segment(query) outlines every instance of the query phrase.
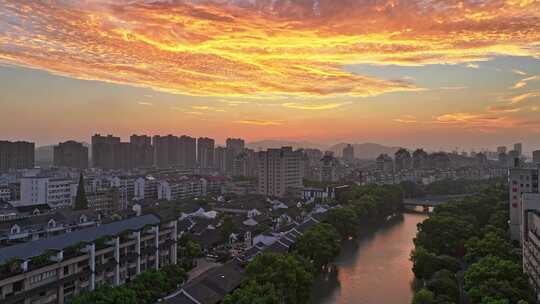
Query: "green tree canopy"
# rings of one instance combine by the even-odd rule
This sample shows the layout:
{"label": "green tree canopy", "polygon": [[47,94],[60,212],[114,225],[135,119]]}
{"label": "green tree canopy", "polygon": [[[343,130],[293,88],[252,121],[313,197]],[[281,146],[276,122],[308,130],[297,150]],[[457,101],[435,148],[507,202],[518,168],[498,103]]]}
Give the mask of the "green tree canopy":
{"label": "green tree canopy", "polygon": [[97,289],[91,292],[82,293],[82,294],[74,298],[69,302],[72,304],[86,304],[90,303],[99,304],[139,304],[135,291],[125,286],[122,286],[114,288],[109,286],[105,286]]}
{"label": "green tree canopy", "polygon": [[223,304],[281,304],[280,299],[278,294],[275,289],[274,285],[269,283],[262,285],[257,284],[255,281],[249,281],[247,284],[238,289],[232,294],[226,296],[223,301]]}
{"label": "green tree canopy", "polygon": [[465,260],[469,263],[473,263],[486,256],[491,255],[506,259],[510,259],[515,258],[512,252],[512,246],[509,240],[505,239],[501,235],[494,231],[490,231],[485,234],[482,238],[473,237],[468,240],[465,245],[466,251]]}
{"label": "green tree canopy", "polygon": [[461,256],[464,252],[464,246],[465,240],[474,235],[475,231],[473,226],[470,222],[458,217],[446,215],[434,215],[418,225],[418,232],[414,242],[416,246],[420,246],[438,255],[442,254],[456,256]]}
{"label": "green tree canopy", "polygon": [[319,271],[325,266],[332,262],[338,255],[340,251],[340,236],[337,230],[332,225],[324,223],[314,225],[314,226],[309,229],[301,236],[300,236],[295,245],[295,251],[300,255],[306,258],[312,262],[315,268]]}
{"label": "green tree canopy", "polygon": [[310,302],[311,288],[314,280],[313,273],[313,269],[309,262],[305,261],[301,258],[290,254],[281,254],[265,253],[258,256],[248,264],[246,271],[248,281],[252,281],[259,286],[266,286],[271,285],[280,303],[287,304],[305,304]]}
{"label": "green tree canopy", "polygon": [[342,238],[355,237],[357,236],[358,230],[359,219],[357,214],[352,208],[348,207],[344,207],[342,208],[335,208],[328,211],[326,221],[328,223],[335,227],[340,234]]}
{"label": "green tree canopy", "polygon": [[412,303],[415,304],[433,304],[434,302],[434,296],[433,292],[429,291],[429,290],[424,288],[424,289],[419,290],[414,296]]}
{"label": "green tree canopy", "polygon": [[465,273],[464,280],[464,287],[473,303],[480,303],[486,299],[493,300],[501,300],[508,299],[512,303],[516,303],[521,300],[527,301],[531,299],[531,292],[528,285],[528,281],[526,277],[523,273],[521,264],[514,261],[508,260],[493,256],[487,256],[472,264]]}
{"label": "green tree canopy", "polygon": [[84,182],[84,178],[82,172],[80,174],[79,181],[77,189],[76,197],[75,198],[74,209],[77,210],[81,210],[88,209],[88,203],[85,192]]}

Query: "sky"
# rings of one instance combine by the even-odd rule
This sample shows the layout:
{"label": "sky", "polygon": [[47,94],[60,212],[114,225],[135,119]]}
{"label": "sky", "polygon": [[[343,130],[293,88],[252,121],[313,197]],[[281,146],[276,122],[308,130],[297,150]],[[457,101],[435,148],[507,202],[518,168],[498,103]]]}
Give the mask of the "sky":
{"label": "sky", "polygon": [[71,139],[89,142],[93,133],[114,134],[127,139],[130,134],[170,134],[214,137],[221,143],[228,137],[242,137],[249,141],[276,139],[306,141],[329,144],[341,142],[371,142],[415,148],[471,150],[523,142],[527,151],[540,148],[540,0],[162,0],[57,0],[43,1],[0,0],[0,139],[28,140],[44,145]]}

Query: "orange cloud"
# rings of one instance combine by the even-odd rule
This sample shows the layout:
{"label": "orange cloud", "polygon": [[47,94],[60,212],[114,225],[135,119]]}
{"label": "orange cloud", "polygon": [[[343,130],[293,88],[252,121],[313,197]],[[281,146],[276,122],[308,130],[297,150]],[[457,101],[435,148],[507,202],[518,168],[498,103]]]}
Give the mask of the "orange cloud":
{"label": "orange cloud", "polygon": [[436,122],[441,124],[462,126],[460,127],[469,128],[473,127],[476,128],[481,128],[485,129],[490,128],[502,128],[509,127],[514,124],[508,117],[485,114],[461,113],[450,113],[441,115],[436,118]]}
{"label": "orange cloud", "polygon": [[540,2],[530,0],[514,1],[420,1],[313,0],[301,1],[241,0],[175,1],[112,0],[90,1],[29,1],[5,0],[0,3],[0,62],[36,68],[71,77],[142,86],[182,94],[213,96],[242,96],[289,95],[303,97],[320,97],[337,95],[356,96],[371,96],[389,92],[419,90],[413,83],[402,80],[383,80],[346,71],[343,66],[352,64],[409,65],[468,63],[471,67],[496,55],[540,56],[536,43],[540,40]]}
{"label": "orange cloud", "polygon": [[281,125],[285,122],[281,120],[265,120],[253,119],[251,120],[240,120],[234,121],[234,123],[241,124],[253,125],[262,126],[270,126]]}
{"label": "orange cloud", "polygon": [[303,110],[328,110],[335,109],[341,107],[345,105],[351,104],[351,102],[343,102],[339,103],[322,103],[324,104],[318,103],[283,103],[282,106],[287,108]]}
{"label": "orange cloud", "polygon": [[540,80],[540,76],[536,75],[534,76],[528,77],[521,80],[516,83],[515,84],[515,85],[511,88],[516,89],[522,88],[528,85],[528,81],[529,82],[537,80]]}
{"label": "orange cloud", "polygon": [[406,124],[414,124],[418,122],[417,118],[415,116],[411,115],[405,115],[399,118],[394,119],[395,122]]}
{"label": "orange cloud", "polygon": [[532,91],[534,92],[530,92],[518,95],[511,98],[511,104],[518,104],[523,102],[527,100],[528,99],[538,97],[540,96],[540,91]]}

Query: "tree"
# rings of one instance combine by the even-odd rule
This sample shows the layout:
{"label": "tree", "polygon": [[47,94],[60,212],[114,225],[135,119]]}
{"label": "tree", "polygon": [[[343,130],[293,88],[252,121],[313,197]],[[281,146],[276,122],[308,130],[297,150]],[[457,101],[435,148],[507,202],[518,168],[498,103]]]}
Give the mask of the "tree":
{"label": "tree", "polygon": [[249,282],[237,290],[232,294],[226,296],[223,300],[223,304],[279,304],[281,303],[278,295],[273,284],[258,285],[255,281],[249,281]]}
{"label": "tree", "polygon": [[246,271],[247,275],[247,282],[251,281],[260,286],[272,285],[280,304],[305,304],[310,302],[311,289],[313,282],[313,269],[310,263],[299,257],[289,254],[283,254],[265,253],[258,256],[248,264]]}
{"label": "tree", "polygon": [[340,234],[342,238],[356,237],[358,232],[358,227],[359,221],[358,216],[352,208],[348,207],[344,207],[342,208],[335,208],[328,211],[326,221],[328,223],[335,227]]}
{"label": "tree", "polygon": [[441,270],[448,270],[453,273],[456,273],[460,268],[460,264],[458,260],[450,256],[443,255],[437,256],[431,252],[420,246],[418,246],[411,252],[411,260],[413,263],[413,271],[416,277],[422,279],[429,279],[437,272]]}
{"label": "tree", "polygon": [[114,288],[110,286],[105,286],[97,289],[91,292],[86,292],[79,295],[70,300],[70,304],[85,304],[89,303],[104,304],[116,304],[120,303],[125,304],[136,304],[140,303],[137,298],[135,291],[125,286],[121,286]]}
{"label": "tree", "polygon": [[81,171],[75,200],[74,209],[77,210],[81,210],[88,209],[88,203],[85,192],[84,182],[84,178],[82,173]]}
{"label": "tree", "polygon": [[420,279],[428,279],[438,270],[437,261],[437,256],[427,250],[421,246],[416,246],[416,248],[412,251],[411,256],[411,260],[413,263],[413,271],[416,277]]}
{"label": "tree", "polygon": [[471,265],[464,275],[464,287],[473,303],[480,303],[487,299],[499,300],[504,299],[508,299],[512,303],[516,303],[521,300],[531,300],[531,292],[528,283],[527,277],[523,274],[521,265],[514,261],[502,259],[494,256],[488,256]]}
{"label": "tree", "polygon": [[167,293],[171,292],[177,289],[181,283],[187,281],[188,275],[182,266],[178,265],[170,264],[172,265],[166,265],[159,270],[164,274],[166,278],[166,282],[165,291]]}
{"label": "tree", "polygon": [[303,235],[298,238],[295,249],[298,254],[306,258],[312,262],[315,268],[319,271],[325,266],[332,262],[338,255],[340,251],[340,237],[338,232],[332,225],[323,223],[321,224],[317,224],[308,229]]}
{"label": "tree", "polygon": [[466,252],[465,259],[468,263],[472,263],[480,259],[489,255],[496,256],[501,258],[508,259],[514,258],[512,251],[512,247],[511,243],[507,240],[503,238],[496,232],[490,231],[485,234],[482,238],[474,237],[470,238],[465,244]]}
{"label": "tree", "polygon": [[434,294],[430,291],[429,290],[424,288],[425,289],[422,289],[415,294],[412,303],[415,304],[433,304],[434,302]]}
{"label": "tree", "polygon": [[459,290],[456,278],[453,272],[444,269],[435,273],[432,277],[427,283],[427,288],[435,294],[437,302],[443,299],[450,302],[457,303],[459,299]]}
{"label": "tree", "polygon": [[474,235],[474,226],[467,221],[459,217],[447,215],[434,215],[418,225],[418,232],[414,242],[416,246],[421,246],[430,251],[438,255],[443,254],[455,256],[462,256],[464,252],[464,246],[465,240]]}
{"label": "tree", "polygon": [[169,291],[168,288],[170,285],[164,272],[159,272],[154,270],[150,270],[142,273],[137,276],[134,280],[129,283],[129,288],[135,291],[139,303],[144,304],[150,304],[155,303],[156,300],[165,295]]}
{"label": "tree", "polygon": [[228,242],[230,236],[233,232],[235,227],[233,220],[230,216],[225,216],[223,219],[223,221],[222,225],[220,229],[222,242]]}

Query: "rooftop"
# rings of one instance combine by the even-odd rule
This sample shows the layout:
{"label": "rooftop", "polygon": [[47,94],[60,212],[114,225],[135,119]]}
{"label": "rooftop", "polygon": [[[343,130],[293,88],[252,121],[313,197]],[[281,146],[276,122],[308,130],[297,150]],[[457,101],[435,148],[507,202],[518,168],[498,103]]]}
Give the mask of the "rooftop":
{"label": "rooftop", "polygon": [[87,229],[80,230],[65,234],[49,238],[16,245],[0,249],[0,263],[13,258],[24,259],[28,259],[40,255],[48,250],[61,250],[65,248],[81,242],[92,242],[101,237],[109,235],[116,235],[126,230],[138,230],[149,224],[156,224],[160,223],[160,219],[156,216],[151,214],[102,225]]}

